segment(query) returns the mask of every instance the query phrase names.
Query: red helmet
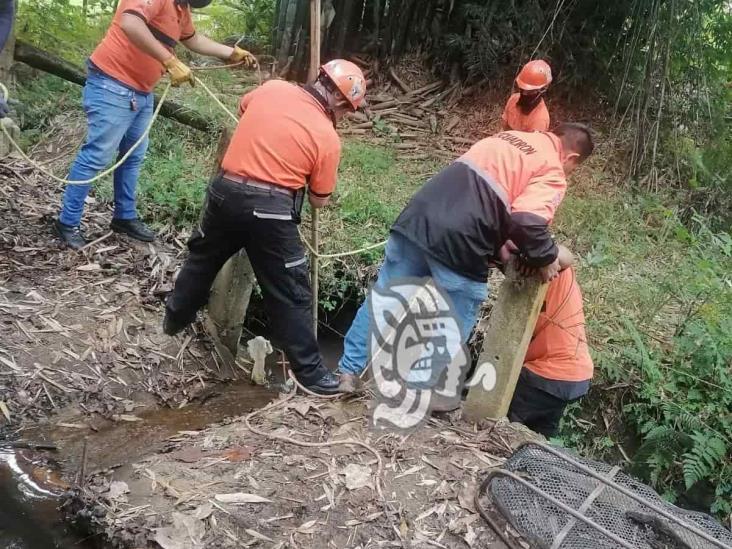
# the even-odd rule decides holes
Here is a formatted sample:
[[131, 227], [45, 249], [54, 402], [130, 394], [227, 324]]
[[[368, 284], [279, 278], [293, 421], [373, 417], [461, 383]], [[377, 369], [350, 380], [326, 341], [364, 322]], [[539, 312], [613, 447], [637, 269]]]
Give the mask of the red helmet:
[[341, 59], [337, 59], [329, 62], [321, 67], [321, 72], [327, 75], [337, 88], [351, 104], [354, 110], [357, 110], [364, 100], [366, 92], [366, 80], [362, 71], [355, 63]]
[[526, 64], [522, 69], [516, 79], [516, 83], [520, 89], [527, 91], [538, 90], [549, 86], [552, 81], [552, 75], [550, 66], [544, 60], [533, 60]]

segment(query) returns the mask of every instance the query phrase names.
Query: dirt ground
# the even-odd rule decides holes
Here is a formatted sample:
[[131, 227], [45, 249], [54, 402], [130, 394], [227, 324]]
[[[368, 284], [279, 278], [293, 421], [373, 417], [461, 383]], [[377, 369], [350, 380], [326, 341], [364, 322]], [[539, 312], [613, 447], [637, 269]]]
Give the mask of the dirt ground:
[[183, 431], [168, 439], [165, 449], [120, 468], [98, 472], [66, 502], [66, 509], [76, 522], [113, 541], [113, 546], [125, 548], [147, 547], [152, 540], [165, 549], [227, 548], [257, 546], [277, 548], [371, 548], [377, 547], [502, 548], [506, 547], [476, 511], [474, 500], [477, 484], [487, 469], [500, 465], [519, 443], [538, 436], [519, 426], [488, 422], [479, 429], [450, 417], [435, 419], [410, 435], [373, 431], [368, 422], [367, 400], [332, 401], [289, 395], [252, 414], [198, 431]]
[[[86, 234], [93, 242], [79, 254], [62, 248], [50, 229], [60, 201], [60, 187], [33, 172], [22, 159], [6, 159], [0, 166], [0, 403], [0, 433], [17, 438], [27, 426], [52, 421], [59, 429], [94, 429], [94, 417], [117, 422], [134, 422], [139, 411], [160, 404], [177, 407], [191, 401], [216, 382], [232, 378], [236, 373], [224, 366], [200, 327], [177, 339], [162, 334], [163, 298], [180, 263], [185, 236], [168, 230], [153, 244], [136, 243], [107, 229], [112, 214], [103, 205], [90, 201], [85, 214]], [[73, 401], [73, 413], [65, 407]]]

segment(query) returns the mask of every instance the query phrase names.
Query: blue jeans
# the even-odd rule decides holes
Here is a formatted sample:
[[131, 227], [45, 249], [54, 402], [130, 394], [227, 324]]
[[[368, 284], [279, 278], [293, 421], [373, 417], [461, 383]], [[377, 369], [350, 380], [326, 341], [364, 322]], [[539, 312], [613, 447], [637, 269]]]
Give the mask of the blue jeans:
[[[385, 288], [401, 278], [416, 278], [431, 277], [439, 289], [448, 294], [453, 303], [460, 326], [462, 339], [465, 344], [475, 324], [481, 304], [488, 296], [488, 286], [486, 282], [478, 282], [453, 271], [404, 237], [392, 232], [386, 247], [386, 257], [375, 284], [376, 288]], [[370, 309], [368, 300], [361, 305], [351, 326], [346, 335], [344, 346], [344, 353], [339, 364], [342, 373], [359, 375], [367, 365], [369, 351]]]
[[[68, 177], [69, 181], [83, 181], [91, 179], [108, 166], [128, 152], [143, 134], [151, 120], [154, 108], [154, 95], [138, 93], [97, 71], [90, 69], [83, 94], [83, 106], [87, 115], [88, 127], [87, 137], [72, 166]], [[147, 137], [114, 173], [114, 218], [123, 220], [136, 219], [136, 190], [138, 177], [148, 144]], [[67, 185], [64, 193], [62, 209], [59, 218], [61, 223], [77, 227], [81, 221], [85, 200], [92, 186], [88, 185]]]

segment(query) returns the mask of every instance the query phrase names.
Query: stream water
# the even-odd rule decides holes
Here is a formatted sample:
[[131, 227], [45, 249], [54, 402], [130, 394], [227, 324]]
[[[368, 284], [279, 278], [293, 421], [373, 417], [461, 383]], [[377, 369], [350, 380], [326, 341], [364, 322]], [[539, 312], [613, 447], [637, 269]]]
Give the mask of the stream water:
[[[64, 523], [58, 507], [58, 498], [65, 488], [61, 475], [72, 478], [81, 466], [84, 445], [87, 444], [86, 472], [131, 463], [155, 451], [164, 445], [166, 440], [182, 431], [196, 431], [229, 417], [237, 417], [264, 406], [276, 397], [281, 369], [276, 364], [279, 357], [275, 354], [267, 358], [268, 369], [275, 379], [272, 389], [241, 382], [214, 387], [202, 401], [196, 401], [180, 409], [160, 408], [136, 414], [140, 421], [94, 423], [95, 430], [52, 427], [41, 427], [23, 432], [23, 440], [37, 444], [51, 444], [57, 447], [57, 452], [35, 452], [0, 448], [0, 549], [97, 549], [104, 546], [93, 540], [81, 538]], [[342, 350], [342, 341], [331, 331], [321, 336], [321, 351], [327, 364], [333, 367]]]
[[[34, 442], [57, 445], [57, 452], [34, 452], [27, 450], [0, 450], [0, 549], [65, 549], [99, 547], [88, 540], [83, 540], [67, 528], [57, 508], [59, 495], [64, 491], [65, 483], [60, 480], [60, 470], [70, 477], [80, 468], [85, 440], [87, 445], [87, 471], [128, 464], [160, 448], [166, 440], [182, 431], [196, 431], [229, 417], [236, 417], [267, 404], [276, 396], [276, 391], [242, 382], [216, 388], [203, 403], [194, 403], [180, 409], [157, 409], [137, 415], [141, 421], [103, 424], [95, 433], [77, 429], [41, 428], [26, 432], [23, 437]], [[54, 460], [54, 466], [48, 466], [48, 457]]]

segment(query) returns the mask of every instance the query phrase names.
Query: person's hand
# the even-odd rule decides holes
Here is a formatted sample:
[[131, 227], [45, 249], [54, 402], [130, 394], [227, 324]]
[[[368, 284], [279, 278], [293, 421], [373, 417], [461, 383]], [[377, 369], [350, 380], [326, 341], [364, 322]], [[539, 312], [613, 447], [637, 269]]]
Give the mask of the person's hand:
[[234, 46], [233, 51], [228, 60], [232, 64], [236, 64], [241, 63], [248, 68], [253, 69], [258, 67], [258, 62], [254, 55], [248, 51], [238, 47], [239, 46]]
[[510, 259], [518, 254], [519, 250], [515, 243], [511, 240], [507, 240], [501, 248], [498, 255], [500, 261], [505, 265], [509, 263]]
[[178, 87], [187, 82], [193, 87], [195, 82], [193, 74], [190, 68], [182, 62], [177, 57], [173, 56], [163, 63], [170, 76], [171, 82], [174, 87]]
[[538, 272], [543, 282], [550, 282], [559, 276], [561, 269], [559, 259], [556, 259], [554, 262], [544, 267], [539, 268]]
[[7, 117], [7, 116], [9, 112], [9, 108], [5, 99], [1, 97], [0, 98], [0, 119]]

